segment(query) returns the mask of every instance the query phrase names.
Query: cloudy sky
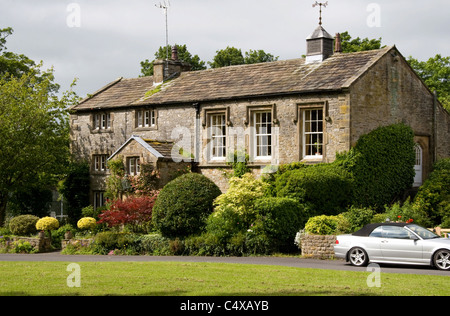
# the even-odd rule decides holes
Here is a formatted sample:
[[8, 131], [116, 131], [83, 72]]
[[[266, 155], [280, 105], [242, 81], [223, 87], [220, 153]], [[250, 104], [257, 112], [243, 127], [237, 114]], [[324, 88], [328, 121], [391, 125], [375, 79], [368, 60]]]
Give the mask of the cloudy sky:
[[[57, 82], [66, 90], [74, 78], [78, 78], [76, 92], [83, 97], [119, 77], [138, 77], [140, 73], [140, 61], [147, 59], [152, 60], [157, 49], [165, 44], [165, 18], [162, 9], [156, 8], [161, 0], [0, 0], [0, 28], [12, 27], [15, 33], [7, 40], [8, 51], [24, 54], [36, 61], [44, 61], [44, 68], [54, 67]], [[217, 50], [232, 46], [239, 48], [244, 52], [253, 49], [262, 49], [276, 56], [281, 60], [301, 57], [306, 48], [305, 38], [317, 27], [319, 8], [312, 8], [313, 0], [170, 0], [169, 19], [169, 44], [186, 44], [191, 53], [199, 55], [202, 60], [211, 61]], [[450, 56], [450, 0], [381, 0], [377, 2], [370, 0], [328, 0], [328, 7], [323, 10], [323, 26], [331, 34], [347, 31], [354, 37], [382, 38], [383, 45], [396, 45], [405, 57], [412, 56], [422, 61], [439, 54]]]

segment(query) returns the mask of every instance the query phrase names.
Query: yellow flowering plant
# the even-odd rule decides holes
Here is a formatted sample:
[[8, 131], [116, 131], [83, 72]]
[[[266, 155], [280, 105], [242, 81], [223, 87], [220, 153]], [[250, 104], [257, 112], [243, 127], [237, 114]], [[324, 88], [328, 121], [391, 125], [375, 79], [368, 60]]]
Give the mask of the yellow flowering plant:
[[97, 222], [94, 218], [90, 217], [83, 217], [85, 218], [81, 218], [77, 223], [77, 226], [79, 229], [86, 230], [94, 229], [97, 223]]
[[59, 228], [59, 222], [56, 218], [50, 217], [45, 217], [40, 219], [39, 219], [36, 224], [36, 229], [42, 231], [48, 231], [55, 230]]

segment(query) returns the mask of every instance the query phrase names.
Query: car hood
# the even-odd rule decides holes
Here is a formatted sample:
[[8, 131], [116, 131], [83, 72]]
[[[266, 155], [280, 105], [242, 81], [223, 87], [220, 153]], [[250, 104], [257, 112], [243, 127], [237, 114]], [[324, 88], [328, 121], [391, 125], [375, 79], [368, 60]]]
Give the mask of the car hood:
[[429, 242], [434, 244], [438, 244], [450, 249], [450, 239], [448, 238], [438, 238], [434, 239], [428, 239], [423, 241]]

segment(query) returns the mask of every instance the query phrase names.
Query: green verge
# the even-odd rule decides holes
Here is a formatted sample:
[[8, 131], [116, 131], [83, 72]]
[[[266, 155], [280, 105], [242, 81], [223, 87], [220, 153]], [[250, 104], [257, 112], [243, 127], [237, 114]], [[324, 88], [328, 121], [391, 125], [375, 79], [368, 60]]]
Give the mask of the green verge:
[[372, 275], [368, 272], [338, 271], [275, 266], [210, 263], [139, 262], [84, 262], [78, 263], [80, 267], [80, 287], [69, 287], [66, 282], [73, 270], [67, 271], [68, 262], [0, 262], [0, 296], [45, 296], [49, 295], [90, 296], [118, 295], [123, 296], [289, 296], [367, 296], [384, 295], [407, 296], [450, 295], [447, 276], [436, 276], [381, 273], [381, 287], [368, 288], [367, 280]]

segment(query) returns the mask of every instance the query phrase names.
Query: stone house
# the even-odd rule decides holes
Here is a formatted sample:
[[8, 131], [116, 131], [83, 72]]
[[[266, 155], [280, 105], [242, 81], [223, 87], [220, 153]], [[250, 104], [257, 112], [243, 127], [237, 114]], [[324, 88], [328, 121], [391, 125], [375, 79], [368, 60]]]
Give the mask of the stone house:
[[[307, 57], [303, 58], [250, 65], [243, 65], [189, 72], [189, 66], [178, 60], [176, 49], [172, 53], [172, 60], [154, 62], [154, 76], [131, 79], [119, 78], [96, 92], [71, 109], [71, 150], [77, 157], [91, 162], [92, 202], [101, 206], [107, 173], [106, 162], [111, 156], [122, 156], [129, 173], [136, 172], [138, 163], [151, 162], [161, 168], [172, 168], [181, 161], [195, 165], [195, 170], [209, 177], [225, 191], [227, 187], [227, 157], [237, 150], [244, 150], [248, 153], [252, 170], [258, 175], [266, 165], [277, 165], [300, 161], [307, 163], [333, 162], [337, 152], [348, 151], [361, 136], [381, 126], [402, 122], [413, 128], [417, 145], [416, 186], [420, 186], [429, 173], [433, 163], [438, 159], [450, 156], [450, 115], [412, 69], [395, 46], [355, 53], [340, 53], [340, 37], [333, 38], [320, 25], [307, 39]], [[165, 143], [165, 155], [156, 148], [156, 143]], [[186, 157], [176, 156], [180, 149], [191, 154]], [[167, 153], [171, 144], [176, 148]]]

